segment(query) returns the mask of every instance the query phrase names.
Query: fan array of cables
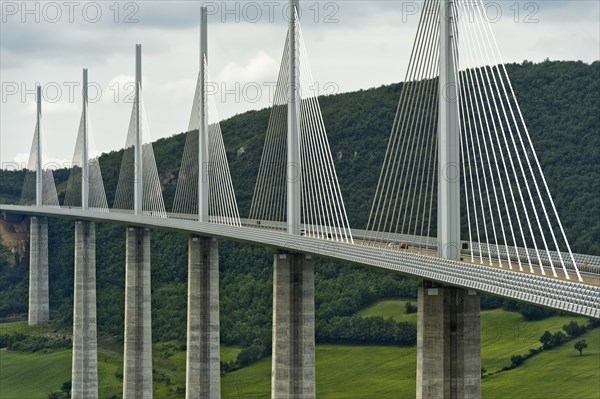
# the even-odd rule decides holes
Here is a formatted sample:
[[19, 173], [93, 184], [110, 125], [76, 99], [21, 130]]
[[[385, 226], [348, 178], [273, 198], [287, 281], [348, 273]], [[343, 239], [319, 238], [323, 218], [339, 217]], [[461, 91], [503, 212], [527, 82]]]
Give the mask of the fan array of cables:
[[[299, 100], [297, 107], [299, 116], [300, 156], [301, 165], [290, 165], [298, 174], [301, 184], [301, 218], [306, 236], [345, 242], [353, 242], [346, 212], [317, 96], [314, 89], [314, 85], [298, 17], [296, 14], [296, 57], [299, 64], [297, 77]], [[262, 156], [250, 212], [250, 219], [259, 221], [278, 222], [286, 222], [287, 180], [287, 112], [289, 80], [289, 42], [290, 36], [288, 31], [284, 50]]]
[[[108, 212], [108, 206], [98, 156], [85, 159], [84, 144], [84, 132], [88, 131], [88, 142], [90, 142], [93, 135], [92, 125], [89, 120], [89, 115], [85, 106], [82, 111], [73, 159], [72, 165], [67, 184], [63, 206], [72, 207], [82, 207], [82, 189], [83, 167], [84, 163], [87, 162], [88, 172], [88, 206], [91, 210]], [[92, 144], [91, 148], [95, 148]]]
[[[581, 280], [576, 263], [511, 83], [481, 1], [461, 0], [452, 2], [452, 29], [454, 66], [459, 117], [460, 147], [461, 220], [464, 258], [474, 262], [535, 273], [570, 276], [569, 269]], [[437, 193], [437, 123], [439, 106], [438, 97], [439, 5], [439, 0], [425, 2], [394, 125], [389, 142], [369, 220], [369, 244], [378, 246], [383, 242], [402, 239], [421, 249], [431, 249], [432, 238], [436, 233]]]
[[[535, 273], [570, 276], [570, 271], [581, 277], [495, 38], [481, 0], [457, 0], [449, 3], [451, 12], [452, 48], [457, 98], [443, 101], [457, 101], [459, 116], [462, 256], [471, 262]], [[438, 195], [439, 43], [440, 7], [443, 0], [425, 0], [368, 223], [366, 245], [381, 246], [401, 240], [423, 253], [436, 249]], [[296, 34], [299, 129], [300, 165], [294, 165], [301, 183], [301, 217], [306, 236], [345, 242], [353, 241], [306, 52], [299, 19], [296, 14]], [[209, 212], [211, 222], [239, 226], [240, 219], [213, 96], [205, 101], [207, 114], [215, 120], [209, 124], [209, 163], [201, 168], [198, 164], [200, 76], [196, 89], [173, 208], [174, 213], [182, 217], [198, 215], [199, 169], [209, 181]], [[287, 166], [287, 127], [290, 36], [288, 32], [249, 217], [270, 227], [284, 225], [286, 217]], [[163, 217], [166, 213], [140, 86], [139, 95], [140, 107], [133, 106], [114, 204], [115, 209], [134, 210], [135, 158], [134, 151], [138, 119], [142, 143], [143, 213]], [[98, 210], [108, 210], [98, 159], [84, 159], [83, 135], [88, 113], [84, 108], [65, 197], [65, 206], [81, 207], [82, 163], [89, 163], [89, 207]], [[21, 198], [21, 204], [35, 204], [37, 155], [41, 126], [37, 123]], [[42, 167], [42, 203], [47, 206], [59, 206], [52, 170]]]
[[[203, 178], [208, 178], [209, 194], [209, 221], [216, 223], [235, 226], [241, 226], [239, 214], [221, 131], [214, 95], [206, 97], [205, 105], [207, 109], [205, 113], [209, 116], [208, 125], [208, 151], [209, 159], [208, 164], [202, 166]], [[199, 178], [198, 174], [200, 170], [198, 163], [199, 149], [199, 118], [200, 88], [201, 80], [199, 75], [197, 82], [180, 171], [174, 200], [173, 211], [176, 217], [180, 216], [197, 219], [198, 213], [199, 196], [198, 192]], [[209, 82], [208, 65], [204, 59], [206, 76], [205, 81]]]
[[142, 157], [141, 164], [143, 188], [142, 206], [143, 214], [148, 215], [162, 217], [166, 217], [166, 212], [152, 144], [149, 126], [142, 93], [142, 89], [140, 86], [139, 91], [139, 107], [134, 103], [131, 115], [126, 143], [121, 165], [116, 193], [113, 207], [116, 209], [133, 211], [134, 207], [134, 184], [136, 180], [135, 171], [135, 151], [136, 133], [139, 108], [139, 116]]
[[456, 78], [460, 90], [459, 103], [461, 122], [462, 171], [469, 241], [473, 242], [469, 249], [471, 259], [512, 268], [525, 269], [534, 272], [534, 266], [539, 268], [543, 275], [548, 268], [556, 278], [558, 268], [569, 279], [568, 269], [572, 269], [580, 280], [580, 275], [567, 238], [507, 72], [482, 1], [468, 1], [460, 0], [454, 9], [455, 35], [460, 34], [460, 39], [455, 47], [456, 54], [460, 54], [464, 70]]
[[416, 37], [410, 56], [407, 73], [402, 88], [401, 95], [384, 159], [367, 227], [367, 244], [378, 245], [383, 241], [399, 241], [408, 242], [422, 250], [430, 249], [431, 244], [427, 237], [436, 236], [437, 192], [438, 147], [437, 132], [438, 121], [439, 29], [439, 13], [438, 0], [429, 0], [424, 3]]
[[287, 115], [288, 111], [287, 102], [287, 94], [289, 70], [289, 59], [287, 55], [289, 50], [289, 33], [285, 44], [271, 112], [267, 128], [265, 142], [250, 211], [250, 219], [267, 221], [284, 222], [286, 218], [286, 206], [287, 178], [286, 171], [287, 149]]
[[[20, 204], [25, 205], [36, 205], [36, 187], [37, 181], [36, 170], [38, 162], [44, 162], [38, 159], [38, 143], [41, 133], [41, 123], [42, 117], [38, 114], [38, 121], [35, 128], [33, 140], [30, 152], [21, 195]], [[59, 207], [59, 202], [53, 172], [49, 164], [46, 165], [42, 163], [41, 165], [42, 177], [42, 206]], [[44, 147], [42, 142], [42, 148]]]

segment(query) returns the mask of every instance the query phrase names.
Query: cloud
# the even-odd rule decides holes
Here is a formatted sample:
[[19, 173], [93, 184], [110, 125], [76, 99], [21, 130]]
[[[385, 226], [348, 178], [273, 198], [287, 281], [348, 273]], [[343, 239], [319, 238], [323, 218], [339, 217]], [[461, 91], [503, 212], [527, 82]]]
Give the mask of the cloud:
[[[61, 101], [56, 103], [48, 102], [42, 102], [42, 111], [44, 115], [48, 115], [57, 114], [77, 112], [78, 110], [77, 106], [73, 103], [65, 102]], [[27, 105], [27, 110], [33, 115], [35, 115], [37, 108], [36, 102], [28, 102]]]
[[28, 164], [29, 160], [29, 153], [18, 153], [13, 157], [13, 161], [19, 165], [19, 166], [24, 165], [26, 166]]
[[135, 75], [119, 74], [110, 79], [108, 83], [102, 90], [102, 96], [100, 100], [104, 103], [118, 102], [121, 101], [121, 97], [131, 97], [135, 90]]
[[153, 88], [152, 93], [153, 95], [157, 95], [162, 98], [168, 98], [170, 102], [180, 103], [185, 105], [191, 107], [192, 101], [194, 97], [194, 93], [196, 86], [196, 79], [186, 79], [188, 78], [164, 82], [159, 84]]
[[[72, 161], [64, 159], [56, 158], [50, 158], [46, 157], [48, 158], [44, 158], [44, 168], [54, 169], [67, 168], [72, 165]], [[31, 169], [35, 168], [35, 165], [29, 165], [30, 153], [18, 153], [13, 157], [13, 161], [16, 165], [17, 169], [21, 169], [27, 167]], [[3, 167], [8, 167], [8, 165], [3, 165]]]
[[261, 83], [269, 80], [273, 80], [277, 75], [279, 67], [278, 63], [270, 56], [262, 51], [260, 51], [244, 65], [241, 65], [235, 62], [228, 63], [218, 74], [218, 81], [225, 83], [229, 85], [233, 85], [238, 82], [242, 85], [246, 83], [255, 82]]
[[[96, 2], [103, 7], [103, 19], [95, 24], [81, 19], [81, 10], [73, 23], [21, 23], [20, 16], [0, 25], [0, 61], [3, 83], [18, 83], [19, 91], [0, 104], [1, 159], [8, 159], [29, 149], [35, 120], [35, 107], [32, 94], [26, 94], [38, 83], [58, 82], [66, 97], [68, 82], [81, 82], [81, 67], [90, 68], [90, 80], [102, 88], [102, 101], [90, 103], [90, 116], [96, 125], [98, 147], [105, 151], [121, 148], [124, 144], [132, 106], [122, 100], [133, 91], [125, 89], [124, 85], [134, 81], [134, 44], [143, 43], [144, 96], [150, 125], [156, 139], [186, 130], [198, 71], [198, 27], [200, 3], [185, 1], [138, 2], [137, 23], [127, 24], [122, 20], [134, 9], [124, 9], [126, 2], [119, 2], [120, 10], [118, 22], [114, 23], [113, 2]], [[335, 82], [341, 92], [398, 82], [404, 78], [419, 17], [411, 7], [423, 2], [379, 0], [303, 2], [302, 30], [315, 82]], [[500, 2], [504, 17], [492, 26], [505, 62], [552, 59], [595, 61], [600, 58], [599, 3], [587, 1], [518, 1]], [[254, 81], [260, 85], [276, 81], [287, 28], [281, 13], [285, 0], [278, 3], [272, 22], [263, 8], [262, 19], [253, 24], [249, 8], [244, 15], [243, 6], [252, 2], [238, 2], [240, 19], [225, 13], [223, 1], [214, 2], [221, 9], [209, 16], [209, 68], [213, 75], [212, 80], [224, 84], [228, 90]], [[44, 132], [51, 155], [57, 158], [70, 158], [81, 111], [81, 86], [76, 86], [74, 100], [44, 103]], [[225, 118], [249, 110], [269, 106], [268, 101], [253, 102], [222, 93], [215, 99], [221, 116]], [[524, 6], [532, 3], [539, 4], [538, 23], [523, 23], [531, 11]], [[234, 2], [226, 2], [228, 7], [234, 7]], [[515, 22], [515, 8], [520, 12]]]

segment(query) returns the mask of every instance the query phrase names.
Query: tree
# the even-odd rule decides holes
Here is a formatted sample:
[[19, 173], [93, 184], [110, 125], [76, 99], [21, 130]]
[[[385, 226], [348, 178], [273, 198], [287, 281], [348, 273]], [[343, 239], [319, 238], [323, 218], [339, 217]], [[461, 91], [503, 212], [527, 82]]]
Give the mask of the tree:
[[574, 348], [579, 351], [580, 355], [581, 357], [582, 355], [582, 350], [588, 347], [588, 345], [585, 339], [577, 341], [574, 345]]
[[563, 330], [572, 338], [574, 338], [581, 335], [586, 332], [586, 328], [584, 325], [580, 325], [576, 322], [575, 321], [571, 321], [570, 323], [563, 326]]
[[551, 348], [550, 343], [552, 339], [552, 335], [549, 331], [545, 331], [543, 335], [541, 336], [539, 340], [542, 344], [543, 345], [543, 349], [547, 349]]
[[526, 358], [520, 355], [514, 355], [512, 356], [511, 357], [511, 368], [513, 368], [517, 367], [523, 363], [526, 359]]
[[62, 384], [61, 389], [60, 391], [56, 391], [52, 392], [48, 395], [48, 399], [70, 399], [71, 397], [71, 381], [67, 381]]
[[550, 348], [554, 348], [559, 346], [563, 344], [567, 341], [567, 336], [561, 331], [559, 331], [552, 335], [552, 338], [550, 344]]
[[527, 304], [518, 304], [519, 311], [527, 321], [542, 320], [556, 314], [556, 311]]

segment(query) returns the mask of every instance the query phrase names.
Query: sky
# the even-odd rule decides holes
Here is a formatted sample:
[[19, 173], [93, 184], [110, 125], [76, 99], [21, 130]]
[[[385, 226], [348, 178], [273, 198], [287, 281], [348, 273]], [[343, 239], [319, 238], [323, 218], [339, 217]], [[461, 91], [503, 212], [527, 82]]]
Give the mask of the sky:
[[[49, 1], [39, 2], [1, 1], [0, 40], [0, 162], [3, 168], [23, 167], [28, 161], [35, 125], [35, 84], [41, 84], [43, 97], [43, 160], [63, 165], [72, 159], [81, 111], [81, 90], [82, 68], [89, 68], [90, 92], [89, 116], [93, 131], [91, 151], [96, 154], [122, 148], [125, 143], [130, 116], [135, 66], [135, 44], [142, 43], [144, 100], [152, 140], [187, 131], [199, 64], [199, 9], [203, 3], [208, 9], [208, 35], [210, 80], [220, 120], [254, 109], [267, 108], [271, 103], [287, 31], [287, 1], [260, 0], [256, 1]], [[323, 94], [347, 92], [398, 82], [404, 79], [421, 9], [422, 2], [388, 0], [382, 1], [352, 0], [330, 1], [301, 0], [303, 35], [316, 89]], [[484, 1], [504, 61], [582, 60], [589, 63], [600, 59], [600, 2], [595, 0], [508, 1]]]

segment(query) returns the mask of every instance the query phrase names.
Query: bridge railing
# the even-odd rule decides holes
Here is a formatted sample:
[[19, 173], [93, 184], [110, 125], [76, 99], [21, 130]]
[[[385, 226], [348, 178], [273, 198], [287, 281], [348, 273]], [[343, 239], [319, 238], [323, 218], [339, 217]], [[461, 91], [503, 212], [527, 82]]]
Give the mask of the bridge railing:
[[[559, 265], [561, 256], [566, 268], [570, 270], [574, 270], [570, 255], [566, 252], [548, 251], [540, 249], [537, 253], [535, 249], [482, 243], [466, 241], [461, 241], [461, 254], [463, 259], [471, 256], [471, 251], [474, 258], [482, 257], [485, 264], [491, 256], [493, 262], [497, 262], [498, 257], [503, 262], [507, 262], [509, 253], [511, 262], [515, 263], [520, 260], [524, 268], [528, 265], [528, 254], [534, 267], [540, 263], [549, 270], [552, 261], [555, 266]], [[424, 237], [416, 235], [387, 233], [379, 235], [360, 229], [351, 229], [352, 234], [360, 245], [364, 245], [366, 241], [376, 238], [375, 245], [390, 249], [400, 249], [401, 244], [406, 244], [409, 249], [420, 249], [431, 252], [437, 250], [437, 239], [433, 237]], [[600, 256], [573, 253], [573, 257], [580, 271], [584, 273], [600, 275]], [[279, 231], [286, 231], [287, 225], [283, 222], [240, 218], [242, 226]], [[199, 216], [192, 214], [167, 213], [168, 218], [187, 220], [196, 220]], [[325, 226], [306, 225], [302, 233], [309, 237], [316, 235], [310, 233], [325, 229]], [[133, 210], [118, 209], [112, 208], [107, 211], [111, 213], [133, 214]], [[210, 218], [210, 222], [223, 224], [221, 219], [215, 216]], [[330, 233], [325, 239], [336, 241], [336, 233]], [[108, 212], [104, 209], [90, 209], [88, 211]], [[160, 215], [154, 215], [149, 211], [143, 215], [160, 217]], [[64, 207], [60, 208], [75, 209], [82, 209], [79, 207]]]

